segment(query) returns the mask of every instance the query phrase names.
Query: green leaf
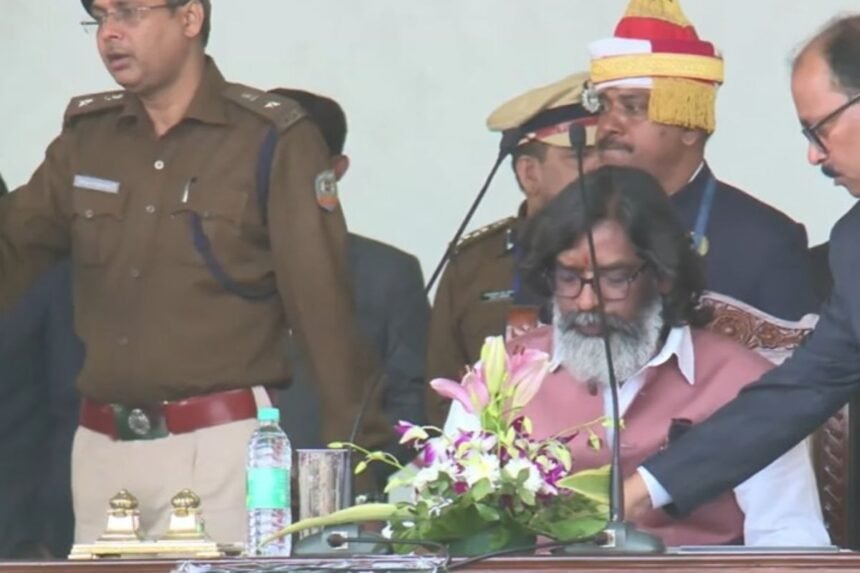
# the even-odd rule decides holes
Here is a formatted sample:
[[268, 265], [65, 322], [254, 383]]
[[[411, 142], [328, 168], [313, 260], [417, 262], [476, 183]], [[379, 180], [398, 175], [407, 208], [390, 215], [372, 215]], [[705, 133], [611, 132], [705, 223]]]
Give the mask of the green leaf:
[[609, 499], [609, 486], [610, 466], [607, 465], [600, 468], [585, 470], [578, 472], [559, 480], [558, 485], [573, 491], [578, 494], [599, 503], [607, 504]]
[[527, 505], [531, 506], [535, 505], [536, 501], [534, 493], [530, 491], [525, 489], [520, 489], [517, 494], [520, 499]]
[[608, 520], [597, 517], [581, 517], [572, 519], [560, 521], [556, 521], [548, 525], [548, 533], [550, 537], [560, 541], [572, 540], [593, 535], [601, 531], [606, 525]]
[[390, 477], [384, 489], [384, 493], [388, 493], [393, 490], [402, 486], [411, 486], [414, 476], [406, 476], [404, 477]]
[[496, 507], [490, 505], [479, 503], [475, 507], [480, 517], [485, 521], [490, 523], [499, 521], [501, 515], [499, 511]]
[[283, 536], [310, 528], [359, 522], [389, 520], [398, 512], [398, 506], [394, 504], [378, 504], [372, 503], [354, 506], [334, 512], [325, 516], [309, 518], [293, 523], [261, 541], [260, 547]]
[[515, 483], [517, 487], [522, 487], [528, 479], [530, 473], [528, 468], [522, 468], [518, 473], [516, 477]]
[[494, 489], [489, 479], [482, 479], [473, 485], [469, 492], [469, 495], [476, 503], [482, 500], [492, 493]]

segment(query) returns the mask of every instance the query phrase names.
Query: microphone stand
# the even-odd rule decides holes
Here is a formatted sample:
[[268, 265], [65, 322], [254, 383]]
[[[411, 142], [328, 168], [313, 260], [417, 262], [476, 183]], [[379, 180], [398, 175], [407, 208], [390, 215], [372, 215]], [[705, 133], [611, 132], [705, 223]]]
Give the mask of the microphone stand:
[[516, 146], [522, 136], [518, 129], [513, 129], [504, 133], [497, 158], [482, 187], [473, 202], [442, 256], [425, 288], [425, 295], [428, 295], [452, 254], [459, 240], [484, 197], [502, 162]]
[[[576, 554], [597, 552], [646, 553], [665, 553], [665, 546], [660, 538], [636, 529], [633, 525], [625, 521], [624, 508], [622, 466], [620, 451], [620, 411], [617, 380], [615, 374], [603, 295], [600, 280], [601, 273], [596, 256], [592, 226], [593, 222], [587, 221], [586, 234], [589, 253], [593, 269], [593, 279], [592, 286], [596, 296], [607, 365], [611, 400], [613, 429], [610, 483], [610, 512], [609, 521], [604, 531], [606, 542], [599, 546], [574, 544], [564, 547], [560, 552], [568, 554]], [[589, 207], [583, 163], [583, 155], [586, 142], [586, 131], [583, 125], [574, 123], [570, 126], [569, 135], [571, 145], [576, 150], [580, 190], [582, 198], [583, 207], [588, 215]]]

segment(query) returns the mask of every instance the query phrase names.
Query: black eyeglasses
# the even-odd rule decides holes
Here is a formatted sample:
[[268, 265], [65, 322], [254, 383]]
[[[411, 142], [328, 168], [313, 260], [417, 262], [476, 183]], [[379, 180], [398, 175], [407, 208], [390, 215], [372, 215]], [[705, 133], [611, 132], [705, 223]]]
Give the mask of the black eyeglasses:
[[100, 11], [92, 14], [93, 20], [86, 21], [82, 21], [81, 25], [85, 32], [89, 33], [99, 29], [111, 20], [117, 24], [129, 28], [138, 25], [145, 15], [152, 11], [163, 9], [178, 8], [189, 3], [190, 0], [182, 0], [178, 1], [174, 0], [158, 5], [148, 5], [121, 7], [114, 10], [106, 11]]
[[[630, 287], [647, 267], [649, 263], [645, 262], [634, 271], [619, 269], [604, 270], [599, 273], [601, 292], [605, 301], [618, 301], [626, 299], [629, 294]], [[579, 296], [587, 284], [594, 290], [595, 284], [595, 277], [589, 278], [582, 277], [578, 271], [562, 266], [557, 265], [550, 270], [547, 277], [550, 287], [555, 295], [567, 298], [575, 298]]]
[[817, 150], [823, 154], [829, 153], [822, 137], [818, 132], [825, 124], [835, 119], [843, 112], [854, 104], [860, 101], [860, 93], [853, 96], [843, 104], [810, 126], [802, 126], [802, 133], [807, 139]]

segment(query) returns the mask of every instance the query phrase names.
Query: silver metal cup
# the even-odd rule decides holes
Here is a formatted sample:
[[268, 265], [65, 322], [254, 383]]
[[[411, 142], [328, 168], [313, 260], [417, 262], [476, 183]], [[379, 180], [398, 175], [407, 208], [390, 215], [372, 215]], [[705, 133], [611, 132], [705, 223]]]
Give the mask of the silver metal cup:
[[[351, 506], [351, 475], [350, 452], [345, 449], [297, 449], [298, 459], [299, 520], [325, 515]], [[299, 540], [320, 530], [319, 529], [311, 529], [298, 532]]]

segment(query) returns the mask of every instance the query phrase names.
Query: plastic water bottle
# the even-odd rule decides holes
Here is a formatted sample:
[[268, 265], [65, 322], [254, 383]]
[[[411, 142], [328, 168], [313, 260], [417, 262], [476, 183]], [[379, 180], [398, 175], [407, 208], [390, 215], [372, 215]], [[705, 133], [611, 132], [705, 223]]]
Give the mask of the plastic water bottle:
[[291, 551], [291, 536], [286, 536], [259, 548], [260, 542], [281, 529], [292, 523], [291, 513], [290, 478], [292, 459], [291, 445], [287, 436], [279, 425], [279, 412], [277, 408], [261, 408], [258, 412], [259, 425], [252, 435], [248, 447], [246, 473], [246, 502], [248, 522], [246, 553], [252, 556], [289, 556]]

